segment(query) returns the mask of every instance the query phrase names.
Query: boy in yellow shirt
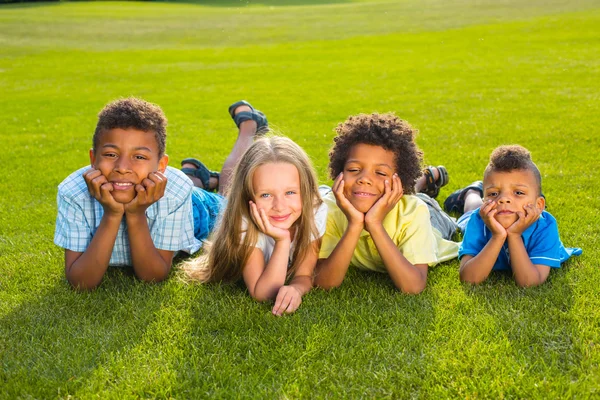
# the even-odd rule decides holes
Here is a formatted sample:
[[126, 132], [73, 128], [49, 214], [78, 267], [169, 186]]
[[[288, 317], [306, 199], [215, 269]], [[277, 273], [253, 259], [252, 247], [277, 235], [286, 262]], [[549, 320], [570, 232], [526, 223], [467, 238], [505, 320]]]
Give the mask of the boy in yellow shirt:
[[[457, 257], [459, 244], [448, 240], [453, 230], [443, 238], [440, 229], [433, 226], [431, 221], [451, 221], [433, 200], [426, 203], [415, 194], [415, 186], [423, 176], [421, 165], [423, 154], [414, 141], [416, 132], [409, 124], [391, 113], [383, 114], [373, 113], [354, 116], [336, 127], [337, 135], [330, 153], [330, 174], [335, 180], [331, 191], [324, 198], [329, 208], [326, 232], [323, 236], [315, 280], [315, 284], [326, 289], [339, 286], [342, 282], [350, 265], [363, 269], [388, 273], [397, 288], [406, 293], [419, 293], [426, 287], [428, 266]], [[431, 218], [430, 212], [437, 214], [435, 218]]]

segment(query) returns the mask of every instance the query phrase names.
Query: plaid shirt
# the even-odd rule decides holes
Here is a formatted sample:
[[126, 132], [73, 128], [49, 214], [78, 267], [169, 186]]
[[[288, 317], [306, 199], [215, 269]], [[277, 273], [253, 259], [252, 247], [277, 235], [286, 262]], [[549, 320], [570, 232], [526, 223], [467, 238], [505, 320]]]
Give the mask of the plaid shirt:
[[[194, 227], [191, 196], [193, 186], [190, 180], [180, 171], [171, 167], [167, 167], [165, 174], [168, 180], [164, 197], [146, 209], [146, 215], [151, 237], [156, 248], [171, 251], [177, 251], [181, 250], [191, 254], [201, 248], [201, 242], [194, 237]], [[84, 252], [90, 244], [93, 237], [101, 221], [104, 211], [102, 205], [89, 194], [83, 175], [90, 167], [88, 166], [71, 173], [59, 186], [57, 199], [58, 209], [54, 242], [58, 246], [77, 252]], [[123, 217], [115, 242], [109, 265], [132, 265], [131, 253], [126, 222]]]

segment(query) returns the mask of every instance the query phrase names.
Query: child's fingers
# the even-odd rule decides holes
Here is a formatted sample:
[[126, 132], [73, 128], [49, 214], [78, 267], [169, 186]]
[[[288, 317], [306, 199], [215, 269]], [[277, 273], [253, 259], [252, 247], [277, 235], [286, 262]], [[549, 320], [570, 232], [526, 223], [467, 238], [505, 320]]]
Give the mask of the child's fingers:
[[395, 205], [395, 203], [401, 198], [403, 194], [403, 190], [401, 182], [397, 174], [394, 174], [392, 178], [392, 199]]
[[296, 311], [300, 305], [302, 300], [300, 296], [293, 296], [288, 306], [284, 311], [285, 313], [290, 314]]
[[250, 210], [251, 216], [254, 222], [263, 233], [264, 231], [264, 227], [262, 224], [261, 217], [259, 214], [258, 208], [254, 202], [251, 201], [249, 202], [250, 206]]
[[99, 196], [97, 199], [102, 203], [106, 203], [111, 201], [113, 200], [111, 192], [115, 189], [114, 188], [112, 184], [108, 182], [104, 182], [98, 189], [98, 192]]
[[[340, 173], [336, 178], [332, 187], [332, 191], [337, 192], [340, 186], [343, 181], [343, 173]], [[342, 186], [343, 188], [343, 185]]]
[[272, 311], [274, 315], [281, 316], [284, 311], [288, 308], [290, 301], [289, 291], [284, 287], [279, 290], [279, 292], [277, 296], [275, 304]]
[[272, 227], [270, 223], [270, 222], [265, 210], [264, 209], [260, 209], [259, 211], [259, 215], [260, 215], [263, 228], [265, 232], [270, 231]]
[[155, 187], [154, 192], [154, 198], [157, 200], [163, 197], [166, 187], [167, 179], [165, 175], [159, 171], [156, 171], [149, 174], [148, 179], [153, 182]]
[[110, 186], [111, 191], [112, 189], [112, 184], [108, 183], [106, 179], [103, 175], [99, 174], [88, 181], [88, 190], [93, 197], [98, 199], [102, 196], [101, 189], [102, 185], [107, 184], [111, 185]]

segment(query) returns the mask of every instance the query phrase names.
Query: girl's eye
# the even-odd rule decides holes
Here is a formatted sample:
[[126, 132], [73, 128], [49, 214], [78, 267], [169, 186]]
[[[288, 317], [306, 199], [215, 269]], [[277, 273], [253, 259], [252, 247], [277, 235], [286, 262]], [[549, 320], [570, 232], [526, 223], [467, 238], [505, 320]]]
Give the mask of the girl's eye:
[[263, 198], [267, 198], [271, 195], [267, 193], [264, 193], [259, 196], [259, 197]]
[[516, 191], [515, 193], [518, 195], [524, 195], [525, 193], [521, 191]]
[[495, 197], [497, 196], [497, 192], [490, 192], [486, 195], [489, 197]]
[[286, 195], [294, 195], [297, 193], [294, 191], [288, 191], [287, 190]]
[[377, 172], [378, 175], [386, 177], [387, 175], [387, 173], [383, 172]]
[[350, 172], [357, 172], [360, 170], [357, 168], [348, 168], [347, 171]]
[[134, 158], [137, 160], [145, 160], [148, 159], [144, 156], [140, 155], [136, 155]]
[[116, 154], [114, 153], [106, 153], [102, 156], [109, 158], [113, 158], [116, 157]]

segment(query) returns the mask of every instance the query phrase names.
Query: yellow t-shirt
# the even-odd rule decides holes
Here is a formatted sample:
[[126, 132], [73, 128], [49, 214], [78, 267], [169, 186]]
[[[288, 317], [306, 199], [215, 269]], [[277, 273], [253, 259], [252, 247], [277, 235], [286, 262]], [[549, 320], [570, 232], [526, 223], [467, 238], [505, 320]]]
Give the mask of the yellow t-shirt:
[[[383, 222], [384, 228], [392, 240], [407, 260], [413, 264], [424, 264], [433, 265], [457, 257], [458, 253], [459, 243], [444, 240], [438, 230], [432, 227], [428, 207], [423, 201], [412, 195], [404, 195], [393, 209], [386, 216]], [[320, 251], [319, 258], [327, 258], [332, 252], [349, 225], [345, 215], [337, 205], [334, 195], [331, 191], [324, 199], [328, 206], [328, 213], [326, 231], [323, 237]], [[381, 272], [387, 272], [377, 249], [369, 233], [363, 230], [351, 260], [351, 265], [363, 269]]]

